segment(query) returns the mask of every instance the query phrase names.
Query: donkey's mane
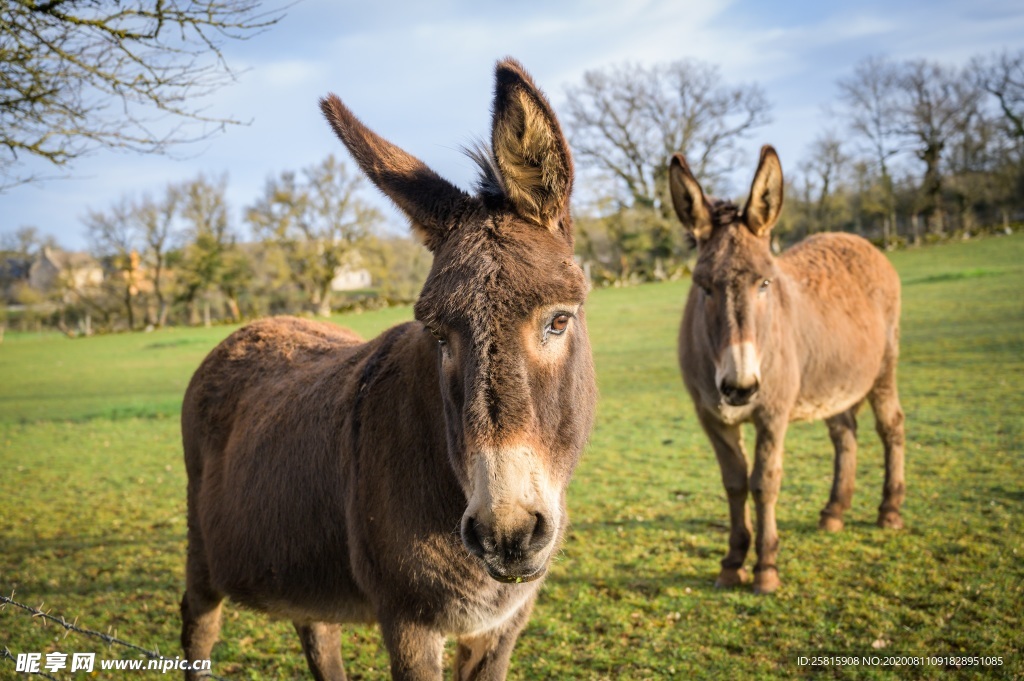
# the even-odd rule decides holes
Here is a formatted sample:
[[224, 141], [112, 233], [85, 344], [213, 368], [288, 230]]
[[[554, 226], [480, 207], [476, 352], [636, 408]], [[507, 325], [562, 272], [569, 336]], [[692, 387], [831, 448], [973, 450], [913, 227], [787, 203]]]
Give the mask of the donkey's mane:
[[506, 187], [496, 159], [491, 148], [481, 140], [477, 140], [470, 145], [463, 147], [463, 151], [477, 166], [480, 173], [475, 184], [475, 188], [480, 195], [486, 199], [505, 199], [508, 195]]
[[[712, 230], [716, 228], [729, 225], [736, 221], [739, 217], [741, 208], [730, 200], [708, 197], [711, 209], [711, 214]], [[697, 241], [692, 232], [686, 231], [685, 238], [688, 247], [692, 250], [697, 247]]]
[[736, 221], [739, 217], [740, 209], [736, 204], [728, 199], [711, 199], [711, 204], [712, 212], [711, 217], [713, 227], [726, 226]]

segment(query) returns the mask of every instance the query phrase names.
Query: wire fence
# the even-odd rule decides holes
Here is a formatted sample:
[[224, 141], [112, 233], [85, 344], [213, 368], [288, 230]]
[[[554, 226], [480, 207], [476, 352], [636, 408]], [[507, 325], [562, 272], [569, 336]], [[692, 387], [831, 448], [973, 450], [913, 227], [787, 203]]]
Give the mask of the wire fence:
[[[119, 646], [130, 649], [142, 654], [148, 659], [175, 662], [180, 662], [180, 658], [176, 659], [163, 656], [157, 651], [150, 650], [119, 638], [115, 636], [78, 626], [78, 617], [69, 623], [63, 616], [57, 617], [41, 610], [13, 600], [14, 593], [9, 597], [0, 595], [0, 612], [10, 605], [31, 614], [32, 618], [40, 618], [45, 621], [65, 628], [65, 638], [70, 631], [103, 641], [109, 646]], [[228, 681], [208, 671], [197, 671], [198, 676], [216, 681]], [[16, 663], [16, 658], [6, 645], [0, 653], [0, 657]], [[61, 680], [42, 671], [29, 672], [56, 681]]]
[[[11, 661], [12, 663], [17, 664], [17, 660], [6, 645], [3, 649], [0, 653], [0, 657]], [[43, 677], [55, 681], [61, 681], [61, 680], [45, 672], [39, 671], [35, 671], [31, 672], [23, 672]]]

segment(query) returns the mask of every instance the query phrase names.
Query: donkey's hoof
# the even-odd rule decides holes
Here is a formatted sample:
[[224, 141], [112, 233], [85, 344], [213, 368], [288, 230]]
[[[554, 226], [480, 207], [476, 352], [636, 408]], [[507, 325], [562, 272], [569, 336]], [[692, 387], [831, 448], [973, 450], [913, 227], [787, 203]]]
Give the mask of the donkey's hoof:
[[743, 585], [748, 581], [748, 575], [745, 569], [741, 567], [739, 568], [722, 568], [718, 577], [715, 583], [715, 588], [731, 588]]
[[819, 529], [827, 532], [838, 532], [842, 530], [844, 526], [844, 523], [842, 519], [831, 515], [822, 514], [818, 526]]
[[880, 512], [877, 522], [877, 525], [882, 528], [889, 529], [903, 529], [904, 525], [901, 514], [897, 511], [888, 511]]
[[753, 587], [753, 592], [758, 595], [763, 595], [775, 592], [781, 584], [777, 571], [774, 567], [755, 572]]

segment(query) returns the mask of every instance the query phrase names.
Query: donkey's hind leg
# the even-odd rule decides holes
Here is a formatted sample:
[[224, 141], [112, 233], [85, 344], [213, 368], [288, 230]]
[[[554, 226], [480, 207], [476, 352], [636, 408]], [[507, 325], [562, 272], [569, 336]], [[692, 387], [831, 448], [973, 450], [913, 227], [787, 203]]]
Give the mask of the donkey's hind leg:
[[331, 624], [320, 622], [305, 624], [293, 623], [298, 634], [310, 669], [316, 681], [345, 681], [346, 677], [340, 653], [341, 637], [341, 626], [337, 624]]
[[877, 524], [884, 528], [899, 529], [904, 526], [900, 511], [905, 495], [904, 460], [905, 437], [904, 428], [904, 414], [899, 401], [895, 376], [896, 360], [892, 359], [886, 366], [869, 396], [876, 420], [876, 428], [883, 444], [885, 456], [885, 478], [882, 502], [879, 508]]
[[851, 506], [855, 485], [857, 444], [856, 436], [857, 426], [856, 414], [859, 407], [859, 403], [848, 410], [825, 419], [835, 451], [833, 484], [828, 503], [821, 512], [818, 529], [834, 532], [843, 529], [843, 515]]
[[[219, 636], [221, 619], [221, 607], [224, 597], [211, 586], [209, 571], [205, 558], [202, 540], [196, 527], [190, 526], [186, 572], [186, 590], [181, 602], [182, 631], [181, 641], [186, 659], [190, 661], [211, 659], [211, 651]], [[190, 671], [185, 671], [185, 680], [202, 678], [202, 673], [196, 674]]]

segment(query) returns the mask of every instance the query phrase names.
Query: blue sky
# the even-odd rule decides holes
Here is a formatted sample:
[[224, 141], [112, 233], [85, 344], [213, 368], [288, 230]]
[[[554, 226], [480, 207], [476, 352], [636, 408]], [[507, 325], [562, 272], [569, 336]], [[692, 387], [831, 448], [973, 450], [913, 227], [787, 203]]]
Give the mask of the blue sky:
[[[197, 145], [178, 148], [172, 158], [100, 151], [77, 162], [70, 177], [18, 187], [0, 195], [0, 233], [31, 224], [73, 249], [88, 246], [81, 219], [89, 209], [105, 209], [123, 195], [160, 194], [168, 182], [227, 172], [235, 226], [246, 235], [240, 212], [259, 195], [268, 176], [311, 165], [330, 153], [349, 159], [320, 116], [316, 101], [326, 92], [336, 92], [364, 122], [456, 183], [468, 187], [473, 179], [473, 165], [459, 150], [464, 145], [488, 134], [493, 63], [508, 54], [522, 61], [559, 111], [566, 86], [578, 83], [586, 70], [626, 61], [648, 64], [692, 57], [719, 65], [727, 83], [759, 82], [774, 106], [772, 123], [756, 131], [746, 145], [751, 173], [761, 143], [775, 144], [785, 167], [796, 167], [813, 138], [827, 128], [842, 129], [824, 110], [837, 97], [836, 81], [865, 56], [881, 54], [896, 58], [930, 58], [953, 64], [964, 64], [972, 55], [1024, 47], [1024, 5], [1018, 0], [892, 0], [767, 2], [752, 0], [609, 0], [553, 2], [522, 0], [516, 3], [304, 0], [289, 9], [284, 20], [265, 34], [225, 45], [226, 58], [242, 76], [204, 103], [212, 114], [253, 121]], [[405, 228], [401, 217], [389, 209], [388, 220], [396, 231]], [[386, 205], [368, 188], [367, 198]]]

